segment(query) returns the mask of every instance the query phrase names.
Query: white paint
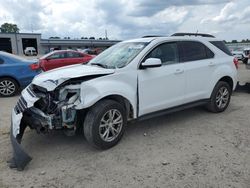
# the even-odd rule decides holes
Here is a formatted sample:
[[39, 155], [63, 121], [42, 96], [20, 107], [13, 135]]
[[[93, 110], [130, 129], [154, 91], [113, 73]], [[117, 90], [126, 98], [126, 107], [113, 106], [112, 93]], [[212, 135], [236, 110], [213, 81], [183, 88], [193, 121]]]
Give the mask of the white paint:
[[[61, 90], [79, 90], [79, 98], [73, 96], [71, 108], [82, 109], [90, 107], [103, 98], [110, 95], [118, 95], [123, 97], [129, 101], [132, 106], [134, 118], [153, 112], [195, 101], [202, 99], [208, 99], [210, 96], [216, 83], [224, 76], [228, 76], [232, 78], [234, 83], [234, 89], [237, 83], [237, 71], [233, 62], [233, 57], [227, 55], [209, 42], [218, 39], [201, 37], [160, 37], [156, 38], [152, 37], [132, 40], [123, 42], [148, 42], [149, 44], [125, 67], [117, 69], [107, 69], [91, 65], [74, 65], [49, 71], [41, 74], [35, 77], [32, 83], [45, 88], [49, 91], [53, 91], [59, 85], [69, 79], [93, 75], [106, 75], [82, 82], [80, 85], [69, 85]], [[214, 58], [190, 62], [170, 64], [152, 68], [138, 69], [144, 58], [152, 49], [161, 44], [166, 42], [181, 41], [186, 40], [199, 41], [203, 43], [213, 51], [215, 55]], [[32, 98], [25, 89], [22, 94], [28, 104], [30, 108], [38, 98]], [[12, 120], [15, 127], [15, 135], [19, 132], [18, 127], [21, 117], [13, 114]], [[152, 64], [160, 64], [156, 59]]]
[[21, 114], [23, 113], [17, 114], [15, 112], [13, 108], [12, 113], [12, 133], [15, 138], [17, 138], [15, 137], [19, 134], [20, 130], [20, 123], [23, 115]]

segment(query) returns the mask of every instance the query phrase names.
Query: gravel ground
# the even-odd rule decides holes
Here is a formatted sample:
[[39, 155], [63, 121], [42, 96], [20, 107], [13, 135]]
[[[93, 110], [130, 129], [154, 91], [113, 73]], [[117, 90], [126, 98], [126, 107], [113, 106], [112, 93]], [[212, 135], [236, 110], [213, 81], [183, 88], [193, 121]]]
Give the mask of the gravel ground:
[[[20, 172], [8, 168], [6, 162], [11, 156], [11, 147], [9, 138], [10, 112], [19, 97], [0, 98], [0, 187], [96, 187], [148, 187], [215, 188], [223, 187], [250, 188], [250, 117], [250, 95], [245, 92], [234, 92], [230, 106], [224, 113], [216, 114], [209, 113], [202, 108], [195, 108], [148, 120], [129, 124], [122, 140], [117, 146], [106, 151], [101, 151], [94, 149], [87, 144], [85, 139], [80, 135], [72, 137], [67, 137], [59, 131], [44, 135], [37, 135], [35, 131], [26, 130], [23, 141], [23, 146], [33, 159], [24, 171]], [[241, 82], [250, 81], [250, 72], [241, 65], [239, 78]]]

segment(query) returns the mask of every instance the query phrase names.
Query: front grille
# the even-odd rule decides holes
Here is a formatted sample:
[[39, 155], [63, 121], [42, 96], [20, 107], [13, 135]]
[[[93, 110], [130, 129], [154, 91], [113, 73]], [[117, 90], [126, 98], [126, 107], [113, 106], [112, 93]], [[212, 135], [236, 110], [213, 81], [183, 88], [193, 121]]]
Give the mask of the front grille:
[[27, 108], [27, 103], [23, 97], [24, 96], [20, 96], [19, 100], [18, 100], [17, 104], [14, 109], [17, 114], [24, 112]]
[[32, 89], [30, 90], [34, 92], [32, 93], [41, 93], [46, 94], [47, 92], [48, 91], [44, 88], [33, 84], [31, 84], [29, 88]]
[[31, 84], [27, 89], [27, 91], [32, 97], [36, 97], [36, 95], [33, 91], [33, 88]]

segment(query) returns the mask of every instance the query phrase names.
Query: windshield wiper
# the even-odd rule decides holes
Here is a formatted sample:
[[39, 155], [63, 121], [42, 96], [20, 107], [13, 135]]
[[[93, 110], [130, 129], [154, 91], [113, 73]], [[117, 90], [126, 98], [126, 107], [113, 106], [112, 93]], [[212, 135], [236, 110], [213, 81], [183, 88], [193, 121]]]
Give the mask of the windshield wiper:
[[98, 63], [91, 63], [91, 65], [95, 65], [99, 66], [103, 68], [108, 68], [108, 66], [104, 64]]

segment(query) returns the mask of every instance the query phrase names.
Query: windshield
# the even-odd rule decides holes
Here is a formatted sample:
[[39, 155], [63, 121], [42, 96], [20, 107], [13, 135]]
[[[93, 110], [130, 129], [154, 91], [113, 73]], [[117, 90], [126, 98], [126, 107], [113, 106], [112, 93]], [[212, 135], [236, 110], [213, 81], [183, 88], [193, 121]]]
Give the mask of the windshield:
[[144, 42], [124, 42], [126, 43], [121, 42], [109, 48], [93, 59], [89, 62], [89, 64], [94, 65], [98, 65], [105, 68], [121, 68], [125, 66], [131, 62], [145, 47], [148, 43]]
[[42, 56], [40, 59], [45, 59], [51, 55], [55, 53], [55, 51], [51, 51], [53, 52], [50, 52]]

